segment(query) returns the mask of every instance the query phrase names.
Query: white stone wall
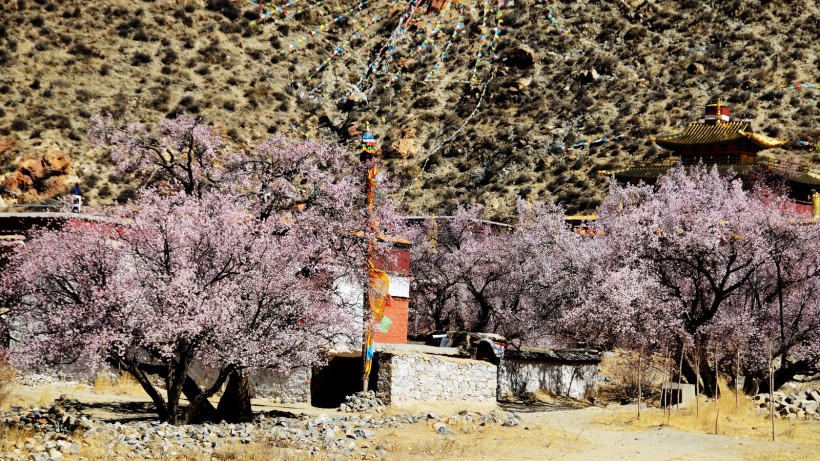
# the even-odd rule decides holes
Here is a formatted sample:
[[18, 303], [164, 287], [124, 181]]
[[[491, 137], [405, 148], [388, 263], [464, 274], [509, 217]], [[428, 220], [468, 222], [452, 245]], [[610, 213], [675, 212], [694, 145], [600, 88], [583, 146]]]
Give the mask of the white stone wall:
[[311, 371], [309, 367], [299, 367], [284, 373], [278, 373], [270, 371], [260, 371], [251, 374], [250, 379], [254, 389], [254, 393], [256, 397], [278, 399], [283, 402], [287, 403], [300, 402], [306, 402], [310, 401], [310, 387]]
[[379, 357], [378, 395], [387, 403], [398, 406], [422, 402], [450, 401], [496, 402], [497, 367], [489, 362], [419, 353], [381, 353]]
[[597, 381], [597, 363], [566, 363], [520, 360], [516, 359], [504, 359], [499, 366], [498, 377], [498, 394], [500, 399], [509, 394], [520, 395], [530, 394], [538, 391], [580, 399], [585, 398], [588, 392], [595, 390]]

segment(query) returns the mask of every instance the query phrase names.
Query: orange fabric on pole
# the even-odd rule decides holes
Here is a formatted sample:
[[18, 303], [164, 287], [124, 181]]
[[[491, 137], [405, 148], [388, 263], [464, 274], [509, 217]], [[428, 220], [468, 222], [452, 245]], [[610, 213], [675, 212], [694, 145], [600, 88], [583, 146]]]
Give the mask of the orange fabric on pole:
[[369, 272], [369, 289], [368, 296], [369, 306], [374, 320], [377, 322], [381, 321], [386, 306], [388, 302], [389, 293], [389, 277], [386, 272], [371, 265]]

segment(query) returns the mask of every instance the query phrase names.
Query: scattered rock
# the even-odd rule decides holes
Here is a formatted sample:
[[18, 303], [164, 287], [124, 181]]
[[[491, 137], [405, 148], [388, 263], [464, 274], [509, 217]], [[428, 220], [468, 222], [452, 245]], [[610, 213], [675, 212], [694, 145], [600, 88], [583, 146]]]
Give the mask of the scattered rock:
[[374, 391], [368, 391], [366, 392], [358, 392], [352, 395], [345, 397], [345, 402], [340, 405], [339, 411], [348, 412], [372, 412], [379, 413], [384, 411], [385, 407], [382, 401], [376, 397]]
[[699, 63], [695, 63], [693, 62], [687, 67], [687, 71], [689, 74], [696, 75], [701, 75], [705, 73], [705, 69], [703, 65]]
[[433, 424], [433, 428], [436, 432], [437, 433], [441, 435], [454, 435], [455, 433], [448, 427], [444, 424], [440, 422], [437, 422]]
[[809, 389], [809, 390], [798, 392], [791, 392], [787, 394], [783, 392], [765, 393], [758, 394], [752, 397], [753, 402], [758, 406], [761, 414], [769, 415], [770, 405], [773, 404], [775, 416], [790, 419], [812, 419], [817, 415], [820, 410], [820, 392], [816, 389]]
[[592, 68], [590, 69], [584, 70], [579, 73], [577, 78], [580, 82], [584, 84], [588, 84], [593, 82], [597, 80], [600, 76], [596, 69]]

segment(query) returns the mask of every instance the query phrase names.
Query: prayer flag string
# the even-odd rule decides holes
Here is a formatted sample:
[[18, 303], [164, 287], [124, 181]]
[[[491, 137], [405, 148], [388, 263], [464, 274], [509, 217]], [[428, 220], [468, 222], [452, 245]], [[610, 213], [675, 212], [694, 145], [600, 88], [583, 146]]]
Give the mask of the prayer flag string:
[[252, 0], [248, 0], [248, 3], [259, 8], [261, 10], [266, 10], [260, 14], [260, 19], [249, 22], [249, 25], [254, 26], [260, 23], [268, 20], [272, 18], [274, 14], [287, 14], [287, 8], [298, 2], [300, 0], [291, 0], [286, 3], [279, 5], [274, 4], [273, 2], [259, 3]]
[[346, 12], [336, 15], [330, 20], [322, 24], [298, 38], [295, 42], [289, 44], [287, 48], [282, 48], [277, 52], [281, 55], [285, 55], [291, 52], [295, 52], [301, 45], [305, 44], [314, 38], [332, 29], [333, 26], [340, 21], [360, 11], [365, 7], [369, 5], [369, 1], [366, 0], [347, 10]]
[[394, 50], [399, 37], [406, 31], [407, 25], [423, 1], [424, 0], [416, 0], [415, 2], [411, 2], [409, 7], [400, 20], [397, 26], [376, 54], [373, 60], [369, 65], [358, 81], [355, 86], [361, 91], [365, 86], [366, 82], [370, 81], [379, 67], [384, 57], [387, 50], [392, 47]]
[[480, 34], [478, 48], [475, 63], [471, 72], [470, 78], [469, 80], [476, 85], [478, 82], [476, 78], [477, 69], [484, 51], [484, 47], [486, 43], [488, 30], [487, 19], [489, 15], [490, 7], [490, 0], [484, 0], [482, 16], [482, 22], [480, 28]]
[[[425, 37], [421, 44], [416, 47], [407, 58], [409, 60], [413, 59], [417, 54], [425, 50], [429, 46], [431, 46], [431, 38], [435, 36], [441, 29], [443, 22], [449, 15], [452, 3], [448, 2], [443, 10], [438, 15], [437, 21], [434, 26], [432, 31], [428, 34]], [[399, 68], [390, 78], [384, 86], [385, 89], [390, 88], [397, 79], [403, 74], [404, 70], [407, 66], [405, 65]]]
[[423, 80], [423, 83], [427, 83], [439, 70], [443, 62], [446, 58], [449, 50], [456, 39], [464, 28], [464, 5], [459, 6], [459, 15], [454, 30], [446, 44], [443, 51], [438, 57], [431, 70], [428, 72]]
[[365, 24], [361, 26], [349, 37], [335, 47], [333, 51], [329, 54], [307, 79], [307, 81], [311, 81], [337, 58], [344, 55], [346, 53], [345, 49], [350, 49], [353, 41], [356, 37], [360, 36], [374, 24], [381, 19], [381, 14], [376, 14], [372, 19]]
[[785, 84], [784, 83], [783, 88], [788, 89], [805, 88], [813, 90], [817, 88], [819, 84], [812, 83], [796, 82], [792, 82], [794, 83]]
[[547, 0], [546, 2], [547, 10], [547, 17], [550, 22], [559, 33], [569, 34], [569, 31], [563, 28], [557, 20], [554, 15], [554, 9], [551, 1]]

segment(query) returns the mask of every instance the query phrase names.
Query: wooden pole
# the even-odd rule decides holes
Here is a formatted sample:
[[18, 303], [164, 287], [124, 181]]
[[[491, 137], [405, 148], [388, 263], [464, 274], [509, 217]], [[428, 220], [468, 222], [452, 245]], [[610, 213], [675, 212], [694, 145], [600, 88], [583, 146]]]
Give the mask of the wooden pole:
[[773, 377], [772, 354], [771, 345], [769, 348], [769, 359], [768, 363], [769, 367], [769, 399], [770, 415], [772, 430], [772, 441], [775, 441], [775, 429], [774, 406], [774, 391], [773, 386], [774, 382]]
[[717, 349], [715, 349], [714, 357], [715, 371], [715, 403], [716, 407], [715, 430], [715, 434], [718, 434], [719, 424], [720, 403], [719, 400], [719, 383], [718, 360], [718, 356]]
[[686, 351], [685, 345], [682, 344], [681, 351], [679, 366], [678, 387], [680, 394], [676, 402], [676, 409], [679, 409], [679, 406], [682, 395], [682, 392], [680, 391], [680, 387], [682, 383], [682, 365]]
[[695, 382], [696, 390], [696, 416], [699, 416], [699, 394], [700, 376], [699, 372], [700, 364], [700, 349], [696, 347], [694, 350], [695, 352], [695, 358], [696, 378], [695, 376], [696, 384]]
[[639, 351], [638, 360], [638, 400], [637, 419], [640, 420], [642, 399], [642, 357], [643, 347], [641, 347]]
[[[375, 210], [375, 194], [376, 184], [375, 177], [378, 172], [378, 161], [372, 164], [367, 173], [366, 180], [366, 204], [368, 216], [368, 220], [365, 238], [369, 238], [368, 245], [365, 270], [368, 275], [367, 280], [367, 285], [364, 290], [363, 323], [363, 334], [362, 357], [363, 361], [362, 384], [362, 391], [367, 392], [369, 377], [372, 365], [372, 357], [368, 357], [368, 353], [372, 346], [374, 332], [372, 319], [373, 315], [370, 302], [371, 290], [369, 273], [374, 266], [374, 242], [377, 232], [377, 224], [374, 216]], [[379, 159], [376, 155], [375, 141], [372, 136], [368, 122], [362, 138], [362, 148], [365, 159]]]

